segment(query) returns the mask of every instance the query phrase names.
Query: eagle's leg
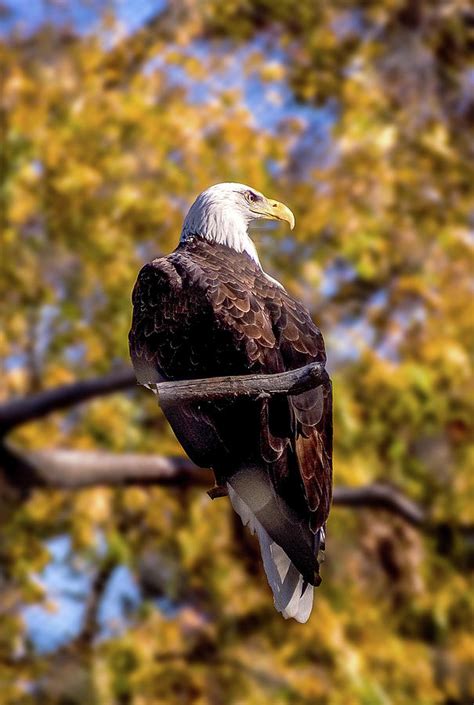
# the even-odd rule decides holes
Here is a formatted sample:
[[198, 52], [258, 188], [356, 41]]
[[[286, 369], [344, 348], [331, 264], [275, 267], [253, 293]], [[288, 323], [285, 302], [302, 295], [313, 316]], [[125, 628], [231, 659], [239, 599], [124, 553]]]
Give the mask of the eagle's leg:
[[212, 488], [207, 491], [208, 496], [212, 499], [217, 499], [215, 498], [223, 497], [228, 495], [227, 487], [224, 478], [220, 476], [220, 474], [214, 470], [215, 480], [215, 484]]

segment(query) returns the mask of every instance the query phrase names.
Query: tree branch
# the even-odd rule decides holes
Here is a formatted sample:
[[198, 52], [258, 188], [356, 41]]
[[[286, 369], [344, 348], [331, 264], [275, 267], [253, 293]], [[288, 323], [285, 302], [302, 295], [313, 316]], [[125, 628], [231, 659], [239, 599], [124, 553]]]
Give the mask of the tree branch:
[[11, 444], [4, 444], [0, 449], [0, 462], [10, 483], [25, 493], [36, 487], [44, 487], [73, 490], [100, 485], [110, 486], [119, 485], [168, 485], [175, 486], [192, 485], [208, 487], [214, 483], [214, 477], [210, 470], [199, 469], [188, 459], [179, 457], [149, 456], [142, 454], [116, 454], [108, 452], [56, 449], [36, 451], [20, 451]]
[[330, 381], [329, 377], [322, 363], [315, 362], [298, 369], [276, 374], [260, 374], [216, 377], [203, 379], [172, 381], [158, 383], [154, 386], [158, 394], [160, 405], [169, 406], [199, 400], [207, 401], [242, 396], [257, 397], [261, 395], [295, 395]]
[[386, 510], [399, 516], [413, 526], [419, 527], [423, 525], [427, 522], [427, 514], [421, 507], [393, 487], [387, 484], [375, 483], [370, 485], [366, 485], [362, 487], [341, 487], [335, 488], [333, 503], [336, 505], [355, 508], [369, 508]]
[[[25, 493], [35, 487], [44, 487], [74, 490], [100, 485], [110, 486], [121, 485], [193, 486], [210, 487], [214, 481], [213, 473], [207, 469], [201, 469], [185, 458], [137, 454], [120, 454], [72, 450], [47, 450], [22, 452], [10, 445], [0, 455], [0, 460], [10, 482]], [[345, 507], [383, 509], [399, 516], [417, 528], [427, 523], [426, 513], [415, 503], [390, 486], [381, 484], [373, 484], [357, 488], [340, 487], [334, 489], [333, 505]]]
[[125, 369], [107, 375], [62, 386], [26, 397], [4, 403], [0, 407], [0, 436], [4, 435], [17, 426], [40, 418], [52, 412], [86, 401], [95, 397], [115, 392], [131, 387], [137, 383], [132, 369]]
[[93, 579], [91, 587], [87, 597], [82, 625], [79, 634], [67, 645], [68, 649], [79, 646], [91, 646], [97, 634], [99, 628], [98, 619], [100, 604], [110, 578], [116, 565], [116, 561], [107, 556], [100, 565]]

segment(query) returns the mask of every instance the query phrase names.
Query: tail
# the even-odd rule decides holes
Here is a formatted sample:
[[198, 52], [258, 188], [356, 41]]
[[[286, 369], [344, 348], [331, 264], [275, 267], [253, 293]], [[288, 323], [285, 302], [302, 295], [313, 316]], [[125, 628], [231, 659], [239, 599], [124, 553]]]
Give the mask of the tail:
[[258, 537], [266, 576], [273, 593], [275, 606], [285, 619], [292, 618], [302, 623], [307, 621], [312, 610], [314, 586], [319, 584], [317, 553], [324, 540], [324, 529], [320, 529], [315, 536], [298, 521], [295, 516], [293, 522], [289, 508], [283, 513], [274, 495], [267, 473], [259, 468], [248, 468], [239, 471], [228, 479], [227, 485], [229, 497], [234, 509], [239, 515], [242, 521]]

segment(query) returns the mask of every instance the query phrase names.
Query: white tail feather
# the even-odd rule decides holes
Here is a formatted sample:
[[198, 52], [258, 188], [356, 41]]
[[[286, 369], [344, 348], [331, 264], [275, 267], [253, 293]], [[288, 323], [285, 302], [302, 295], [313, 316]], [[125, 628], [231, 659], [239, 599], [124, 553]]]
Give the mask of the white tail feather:
[[304, 624], [308, 619], [312, 608], [314, 587], [309, 584], [305, 584], [302, 576], [293, 564], [283, 549], [271, 539], [267, 532], [247, 505], [229, 484], [227, 484], [229, 498], [234, 509], [240, 517], [244, 525], [249, 527], [250, 531], [258, 537], [265, 571], [268, 581], [273, 593], [275, 606], [285, 619], [292, 618]]

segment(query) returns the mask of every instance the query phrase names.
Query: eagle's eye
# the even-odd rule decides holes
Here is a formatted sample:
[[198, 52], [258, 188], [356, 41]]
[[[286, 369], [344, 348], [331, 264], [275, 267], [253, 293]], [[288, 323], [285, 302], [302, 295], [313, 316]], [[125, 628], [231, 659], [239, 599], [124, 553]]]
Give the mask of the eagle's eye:
[[260, 200], [259, 196], [253, 192], [251, 191], [247, 191], [245, 194], [246, 199], [251, 203], [253, 203], [259, 200]]

